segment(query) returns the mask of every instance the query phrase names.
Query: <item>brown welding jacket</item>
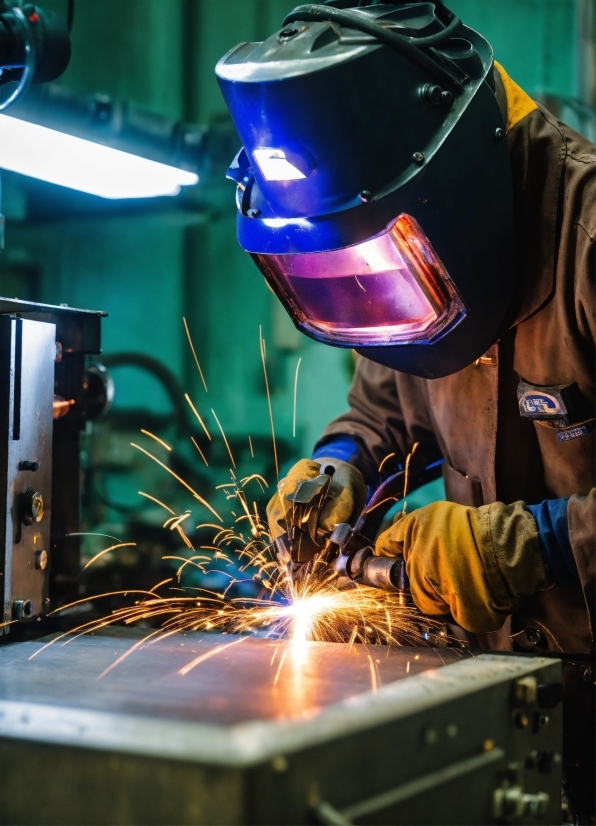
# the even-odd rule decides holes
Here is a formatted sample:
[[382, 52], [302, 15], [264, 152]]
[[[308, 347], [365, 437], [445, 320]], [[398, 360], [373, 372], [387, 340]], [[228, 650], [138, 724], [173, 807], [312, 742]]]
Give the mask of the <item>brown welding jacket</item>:
[[581, 582], [578, 586], [554, 587], [526, 600], [502, 630], [477, 640], [484, 647], [511, 649], [513, 640], [528, 648], [585, 655], [592, 650], [595, 582], [595, 454], [594, 433], [567, 441], [558, 441], [555, 430], [520, 416], [516, 391], [520, 379], [539, 386], [578, 384], [589, 411], [594, 411], [595, 327], [596, 147], [542, 108], [535, 106], [512, 126], [513, 97], [505, 75], [502, 82], [497, 76], [497, 96], [503, 110], [507, 106], [509, 144], [514, 186], [518, 263], [517, 285], [505, 333], [480, 361], [448, 377], [430, 380], [399, 373], [360, 357], [349, 396], [350, 410], [327, 426], [321, 444], [336, 434], [348, 434], [360, 442], [364, 474], [373, 479], [382, 460], [393, 451], [401, 459], [416, 441], [429, 461], [443, 455], [447, 499], [463, 504], [476, 506], [497, 501], [536, 504], [547, 498], [571, 497], [568, 508], [571, 543]]

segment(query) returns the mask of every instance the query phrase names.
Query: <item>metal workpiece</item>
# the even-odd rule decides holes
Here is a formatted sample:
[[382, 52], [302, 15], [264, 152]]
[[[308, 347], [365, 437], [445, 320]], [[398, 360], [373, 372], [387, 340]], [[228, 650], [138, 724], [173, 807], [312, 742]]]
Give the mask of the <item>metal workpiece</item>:
[[[505, 823], [551, 824], [560, 822], [561, 710], [556, 700], [561, 664], [550, 659], [432, 649], [319, 643], [295, 644], [263, 638], [186, 632], [142, 647], [139, 635], [80, 637], [63, 646], [64, 639], [43, 649], [44, 641], [11, 644], [0, 648], [0, 821], [7, 823], [353, 823], [464, 824]], [[35, 796], [21, 782], [24, 775], [35, 776]], [[528, 718], [528, 725], [518, 726], [520, 712]], [[540, 707], [541, 699], [549, 698], [549, 709]]]

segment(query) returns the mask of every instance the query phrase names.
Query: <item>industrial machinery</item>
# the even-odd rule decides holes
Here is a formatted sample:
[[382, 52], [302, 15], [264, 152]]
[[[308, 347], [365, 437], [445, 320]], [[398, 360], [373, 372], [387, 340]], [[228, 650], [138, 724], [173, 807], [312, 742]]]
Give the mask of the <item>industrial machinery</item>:
[[560, 664], [552, 659], [483, 653], [477, 656], [448, 649], [368, 646], [311, 642], [301, 645], [261, 638], [193, 633], [159, 639], [152, 645], [111, 633], [44, 647], [44, 640], [0, 647], [0, 820], [4, 823], [222, 824], [227, 823], [560, 824], [561, 741]]
[[79, 573], [79, 434], [86, 424], [109, 405], [113, 391], [109, 376], [100, 365], [86, 362], [86, 356], [100, 353], [100, 324], [102, 313], [0, 298], [0, 532], [1, 540], [0, 561], [3, 601], [2, 631], [6, 633], [15, 622], [42, 615], [59, 605]]

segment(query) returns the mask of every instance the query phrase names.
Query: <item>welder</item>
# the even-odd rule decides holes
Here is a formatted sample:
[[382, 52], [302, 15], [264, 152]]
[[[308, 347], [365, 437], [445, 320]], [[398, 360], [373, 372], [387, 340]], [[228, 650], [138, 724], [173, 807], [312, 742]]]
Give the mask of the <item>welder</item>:
[[299, 483], [332, 468], [332, 482], [318, 521], [322, 532], [355, 519], [374, 489], [401, 466], [415, 441], [419, 465], [443, 474], [447, 498], [401, 516], [375, 540], [376, 555], [404, 557], [413, 600], [424, 614], [446, 616], [478, 647], [564, 655], [565, 791], [578, 821], [594, 822], [594, 703], [593, 634], [594, 612], [594, 296], [596, 213], [596, 147], [534, 102], [493, 58], [491, 45], [439, 2], [382, 4], [336, 0], [296, 8], [266, 42], [240, 44], [217, 63], [218, 80], [243, 144], [228, 173], [237, 182], [238, 236], [299, 329], [316, 340], [357, 351], [357, 364], [349, 398], [350, 410], [327, 426], [311, 456], [292, 467], [268, 506], [268, 518], [274, 538], [287, 530], [296, 511], [290, 498]]

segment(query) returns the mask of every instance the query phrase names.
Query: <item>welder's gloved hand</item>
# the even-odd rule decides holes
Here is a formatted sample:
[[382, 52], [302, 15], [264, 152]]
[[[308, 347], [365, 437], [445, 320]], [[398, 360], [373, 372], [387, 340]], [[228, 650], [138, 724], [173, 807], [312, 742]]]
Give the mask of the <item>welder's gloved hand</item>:
[[436, 502], [404, 516], [400, 515], [391, 527], [378, 537], [374, 553], [381, 556], [404, 556], [413, 600], [422, 612], [429, 615], [451, 614], [457, 623], [467, 631], [481, 633], [497, 630], [516, 608], [520, 599], [551, 587], [552, 580], [541, 555], [536, 522], [522, 501], [507, 505], [500, 503], [474, 508], [447, 502]]
[[327, 467], [333, 467], [334, 471], [327, 499], [321, 511], [318, 522], [318, 527], [325, 531], [332, 531], [337, 523], [352, 521], [359, 515], [366, 501], [367, 491], [363, 476], [359, 470], [348, 462], [333, 458], [327, 459], [323, 457], [316, 460], [302, 459], [292, 467], [287, 475], [279, 484], [279, 491], [274, 494], [267, 507], [267, 516], [272, 538], [276, 538], [287, 531], [295, 511], [291, 501], [287, 501], [288, 494], [293, 493], [300, 482], [315, 478]]

